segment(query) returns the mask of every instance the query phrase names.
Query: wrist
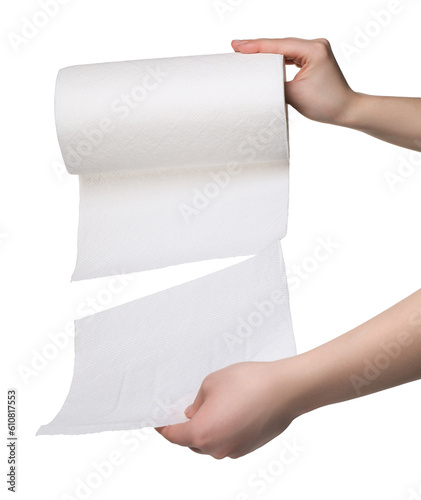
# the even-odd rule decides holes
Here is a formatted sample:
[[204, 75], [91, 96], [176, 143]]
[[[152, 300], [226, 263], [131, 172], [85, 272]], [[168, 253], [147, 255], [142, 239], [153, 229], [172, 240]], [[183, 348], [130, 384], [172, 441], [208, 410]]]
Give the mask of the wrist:
[[349, 383], [346, 377], [345, 363], [335, 342], [330, 342], [303, 353], [292, 357], [277, 361], [277, 376], [278, 390], [285, 395], [284, 401], [288, 406], [288, 410], [292, 419], [326, 405], [349, 399]]
[[334, 124], [340, 126], [357, 130], [363, 129], [364, 116], [366, 115], [367, 111], [368, 101], [371, 96], [363, 93], [355, 92], [350, 89], [350, 94], [346, 100], [342, 110]]
[[294, 390], [290, 402], [292, 411], [295, 417], [302, 415], [322, 406], [319, 396], [323, 390], [320, 386], [321, 382], [322, 367], [319, 364], [312, 350], [298, 355], [291, 359], [291, 373], [293, 377]]
[[[316, 388], [315, 379], [315, 368], [313, 360], [309, 360], [308, 353], [305, 353], [283, 359], [273, 362], [274, 371], [273, 378], [275, 389], [275, 400], [280, 400], [281, 406], [278, 410], [281, 415], [289, 414], [291, 421], [299, 416], [312, 410], [320, 406], [317, 395], [320, 391]], [[278, 394], [282, 394], [282, 398], [279, 398]]]

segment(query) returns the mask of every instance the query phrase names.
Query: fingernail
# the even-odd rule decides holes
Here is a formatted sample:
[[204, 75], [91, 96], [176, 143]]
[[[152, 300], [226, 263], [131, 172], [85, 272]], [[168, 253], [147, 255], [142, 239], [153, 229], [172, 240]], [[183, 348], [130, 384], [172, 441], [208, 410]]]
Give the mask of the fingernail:
[[235, 42], [240, 44], [247, 43], [247, 40], [232, 40]]

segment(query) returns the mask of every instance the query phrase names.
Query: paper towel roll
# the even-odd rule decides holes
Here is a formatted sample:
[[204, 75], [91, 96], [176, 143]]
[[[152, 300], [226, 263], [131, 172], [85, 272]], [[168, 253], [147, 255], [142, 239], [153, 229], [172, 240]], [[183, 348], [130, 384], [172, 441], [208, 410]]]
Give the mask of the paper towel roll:
[[122, 171], [193, 167], [225, 167], [232, 162], [243, 165], [248, 164], [278, 163], [288, 160], [288, 143], [286, 139], [285, 105], [282, 82], [284, 78], [283, 57], [276, 54], [233, 54], [226, 54], [158, 59], [74, 66], [62, 69], [57, 77], [55, 105], [57, 130], [60, 145], [68, 171], [75, 174], [87, 174]]
[[236, 53], [76, 66], [62, 69], [57, 78], [55, 106], [58, 137], [67, 170], [79, 175], [81, 192], [77, 266], [73, 275], [74, 280], [138, 271], [207, 259], [256, 254], [271, 242], [284, 236], [286, 231], [288, 198], [288, 146], [283, 81], [283, 57], [275, 54], [245, 55]]
[[60, 70], [57, 80], [55, 102], [57, 133], [67, 170], [80, 177], [80, 215], [75, 280], [144, 270], [206, 259], [246, 255], [257, 255], [243, 263], [186, 284], [77, 321], [75, 372], [70, 392], [64, 406], [52, 423], [40, 429], [39, 434], [95, 432], [101, 430], [126, 429], [185, 421], [184, 407], [191, 402], [206, 373], [238, 361], [253, 360], [267, 361], [295, 354], [284, 265], [279, 242], [287, 228], [289, 159], [283, 57], [276, 54], [241, 54], [235, 53], [75, 66]]

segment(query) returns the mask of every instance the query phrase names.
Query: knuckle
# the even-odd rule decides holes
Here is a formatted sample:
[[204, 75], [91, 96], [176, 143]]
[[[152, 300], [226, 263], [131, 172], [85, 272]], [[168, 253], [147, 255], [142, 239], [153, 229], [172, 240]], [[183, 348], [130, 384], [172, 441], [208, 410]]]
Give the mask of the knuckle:
[[201, 384], [201, 389], [204, 390], [208, 389], [211, 384], [211, 382], [210, 375], [207, 375], [203, 380]]
[[313, 40], [313, 50], [319, 55], [323, 57], [327, 57], [328, 56], [331, 49], [330, 48], [330, 44], [328, 40], [323, 38], [319, 39], [317, 39]]
[[209, 390], [213, 385], [214, 383], [214, 378], [212, 373], [210, 374], [208, 374], [203, 380], [201, 386], [202, 390], [205, 391]]
[[169, 442], [174, 444], [174, 440], [171, 435], [168, 432], [164, 431], [166, 432], [162, 432], [162, 436], [168, 441], [169, 441]]
[[314, 40], [314, 41], [319, 43], [323, 45], [328, 48], [330, 47], [330, 42], [325, 38], [318, 38]]
[[194, 447], [196, 447], [202, 450], [206, 450], [209, 444], [209, 433], [205, 430], [207, 429], [200, 428], [198, 429], [193, 429], [192, 432], [192, 440]]
[[226, 454], [222, 451], [216, 451], [211, 454], [211, 455], [214, 459], [219, 460], [226, 458]]

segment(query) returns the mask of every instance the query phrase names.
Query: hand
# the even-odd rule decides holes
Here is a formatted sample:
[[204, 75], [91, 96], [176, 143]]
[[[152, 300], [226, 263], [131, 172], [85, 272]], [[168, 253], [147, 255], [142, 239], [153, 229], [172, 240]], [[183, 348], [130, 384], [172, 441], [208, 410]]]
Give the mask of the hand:
[[170, 442], [188, 447], [196, 452], [210, 455], [217, 459], [226, 457], [237, 458], [260, 447], [284, 431], [295, 417], [292, 395], [296, 393], [292, 389], [296, 381], [295, 372], [292, 368], [294, 357], [274, 362], [246, 362], [234, 364], [210, 374], [204, 379], [193, 404], [184, 411], [190, 420], [184, 423], [155, 428], [159, 433]]
[[296, 417], [320, 407], [369, 394], [415, 380], [421, 379], [421, 289], [410, 296], [358, 327], [320, 346], [299, 355], [271, 362], [246, 362], [234, 364], [210, 374], [204, 379], [193, 404], [184, 411], [190, 420], [184, 423], [155, 428], [158, 432], [171, 442], [188, 447], [197, 452], [207, 454], [219, 459], [224, 457], [237, 458], [260, 447], [284, 431]]
[[284, 55], [286, 64], [295, 64], [300, 69], [292, 81], [286, 82], [285, 87], [286, 101], [306, 117], [316, 121], [352, 128], [366, 133], [377, 138], [405, 148], [421, 151], [421, 98], [376, 96], [355, 92], [348, 85], [336, 61], [328, 41], [324, 39], [307, 40], [295, 38], [277, 39], [236, 40], [231, 43], [235, 51], [247, 54], [256, 53], [276, 53]]
[[345, 125], [348, 120], [348, 115], [352, 109], [356, 96], [347, 83], [336, 61], [328, 41], [324, 39], [308, 40], [293, 38], [278, 39], [236, 40], [231, 43], [234, 51], [248, 54], [253, 53], [276, 53], [284, 55], [286, 64], [294, 64], [301, 69], [292, 81], [286, 82], [285, 90], [286, 94], [286, 101], [306, 117], [317, 121], [339, 125]]

